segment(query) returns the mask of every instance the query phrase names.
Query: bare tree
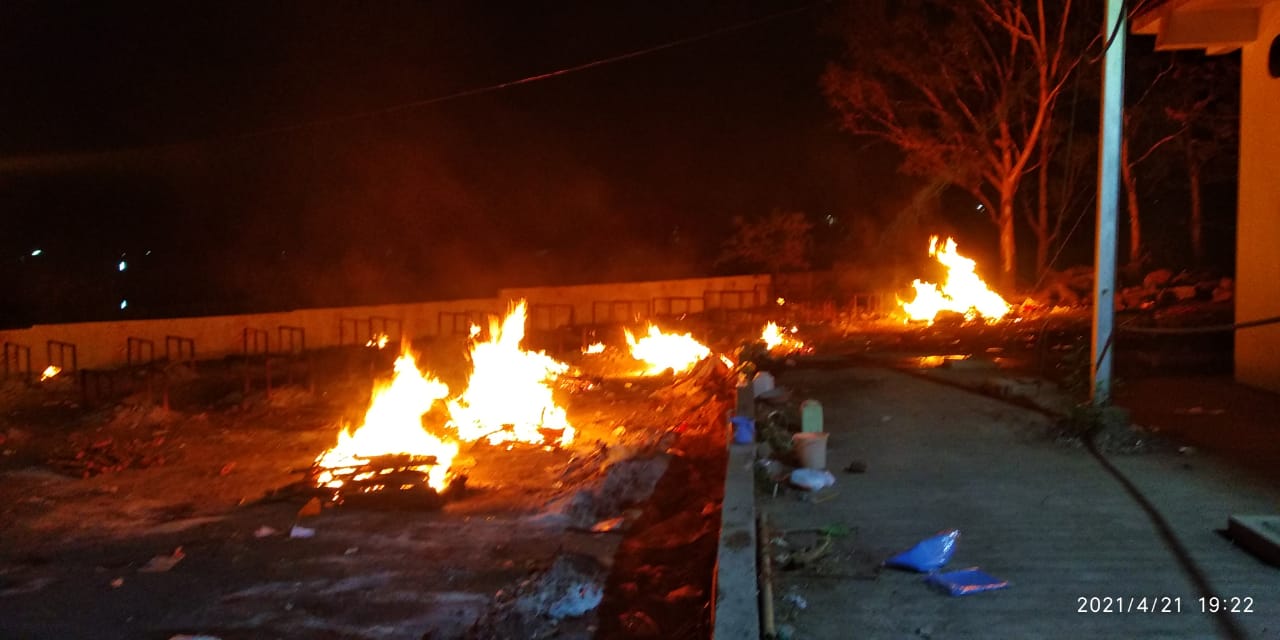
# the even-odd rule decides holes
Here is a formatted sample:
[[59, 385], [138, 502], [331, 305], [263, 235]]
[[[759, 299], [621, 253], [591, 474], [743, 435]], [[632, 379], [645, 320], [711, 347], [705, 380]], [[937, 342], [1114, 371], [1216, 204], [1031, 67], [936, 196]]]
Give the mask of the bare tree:
[[1173, 76], [1180, 89], [1164, 108], [1164, 115], [1184, 132], [1178, 139], [1188, 176], [1190, 206], [1189, 225], [1189, 240], [1193, 258], [1197, 265], [1202, 265], [1205, 259], [1202, 187], [1206, 179], [1206, 170], [1216, 159], [1229, 154], [1238, 142], [1239, 58], [1223, 56], [1188, 61], [1175, 67]]
[[[842, 116], [842, 126], [851, 133], [879, 137], [898, 147], [906, 156], [904, 170], [915, 174], [940, 177], [968, 191], [981, 203], [999, 232], [1003, 289], [1012, 290], [1016, 283], [1015, 202], [1022, 179], [1033, 169], [1040, 139], [1049, 124], [1065, 82], [1082, 58], [1071, 31], [1073, 0], [1013, 0], [907, 0], [869, 8], [860, 3], [845, 34], [847, 50], [842, 62], [829, 67], [822, 81], [829, 101]], [[1047, 235], [1047, 222], [1039, 227]]]

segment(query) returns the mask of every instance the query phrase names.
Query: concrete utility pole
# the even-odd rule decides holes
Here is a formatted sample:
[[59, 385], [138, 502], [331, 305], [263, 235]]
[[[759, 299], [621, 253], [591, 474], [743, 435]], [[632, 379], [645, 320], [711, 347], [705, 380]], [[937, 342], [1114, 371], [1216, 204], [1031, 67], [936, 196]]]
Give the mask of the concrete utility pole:
[[1094, 407], [1102, 407], [1110, 404], [1114, 335], [1114, 300], [1116, 281], [1117, 243], [1117, 212], [1119, 199], [1125, 50], [1127, 27], [1123, 0], [1106, 0], [1103, 36], [1106, 46], [1102, 87], [1099, 158], [1098, 195], [1096, 223], [1094, 314], [1091, 347], [1091, 400]]

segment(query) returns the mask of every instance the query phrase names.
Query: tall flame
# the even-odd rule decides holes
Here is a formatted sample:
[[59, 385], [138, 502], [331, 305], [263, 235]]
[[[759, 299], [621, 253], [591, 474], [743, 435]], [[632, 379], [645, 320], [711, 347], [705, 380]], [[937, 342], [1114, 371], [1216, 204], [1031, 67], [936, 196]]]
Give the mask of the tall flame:
[[930, 236], [930, 255], [947, 268], [947, 275], [941, 285], [916, 280], [911, 284], [917, 294], [912, 302], [899, 301], [903, 309], [910, 319], [932, 322], [939, 312], [950, 311], [959, 313], [971, 320], [979, 316], [989, 321], [998, 320], [1007, 314], [1011, 307], [1001, 296], [990, 289], [975, 272], [976, 262], [957, 253], [955, 239], [949, 238], [940, 246], [938, 236]]
[[49, 365], [42, 373], [40, 380], [42, 382], [53, 378], [59, 375], [62, 369], [60, 367], [53, 365]]
[[370, 457], [399, 454], [436, 457], [436, 463], [427, 469], [428, 485], [440, 491], [447, 486], [447, 472], [459, 449], [458, 443], [429, 433], [423, 428], [422, 418], [436, 401], [448, 397], [448, 387], [431, 376], [420, 372], [412, 355], [407, 351], [395, 361], [393, 378], [390, 383], [376, 386], [362, 425], [353, 432], [344, 427], [335, 446], [318, 457], [315, 466], [326, 469], [357, 466]]
[[559, 442], [562, 446], [570, 444], [574, 437], [574, 428], [569, 424], [565, 410], [554, 402], [551, 384], [569, 367], [541, 352], [526, 352], [519, 347], [525, 335], [526, 305], [522, 300], [499, 325], [497, 320], [491, 321], [488, 341], [474, 343], [471, 351], [472, 371], [466, 391], [458, 398], [447, 403], [460, 439], [470, 441], [486, 438], [490, 444], [515, 441], [539, 444], [546, 440], [545, 431], [560, 432]]
[[709, 349], [693, 338], [691, 334], [665, 334], [651, 323], [648, 327], [648, 334], [637, 339], [629, 330], [624, 329], [625, 337], [630, 349], [632, 357], [645, 363], [648, 367], [645, 373], [649, 375], [657, 375], [671, 368], [676, 374], [688, 370], [711, 353]]

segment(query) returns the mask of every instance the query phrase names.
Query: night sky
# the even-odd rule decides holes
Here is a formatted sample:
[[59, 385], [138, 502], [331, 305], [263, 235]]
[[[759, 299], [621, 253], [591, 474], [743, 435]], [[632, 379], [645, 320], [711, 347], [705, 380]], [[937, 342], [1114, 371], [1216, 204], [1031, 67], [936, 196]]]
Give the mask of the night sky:
[[[819, 229], [820, 268], [877, 244], [872, 233], [907, 202], [920, 182], [900, 176], [892, 150], [842, 133], [818, 86], [823, 67], [840, 51], [827, 4], [775, 2], [649, 2], [108, 3], [13, 1], [0, 4], [0, 59], [6, 92], [0, 103], [0, 285], [0, 324], [237, 312], [491, 295], [500, 286], [697, 276], [725, 269], [714, 264], [730, 219], [784, 209], [839, 222]], [[735, 31], [554, 78], [414, 108], [403, 105], [541, 74], [700, 35], [793, 9], [803, 9]], [[940, 232], [959, 233], [963, 250], [983, 262], [995, 260], [995, 231], [967, 197], [944, 198]]]
[[0, 11], [0, 53], [8, 95], [0, 103], [0, 204], [8, 322], [209, 313], [487, 295], [497, 286], [697, 275], [710, 271], [729, 219], [783, 208], [847, 222], [902, 186], [886, 153], [840, 132], [818, 89], [819, 75], [837, 45], [821, 33], [826, 9], [819, 7], [640, 57], [504, 90], [354, 119], [340, 118], [517, 79], [698, 35], [803, 5], [772, 2], [644, 2], [523, 3], [100, 3], [7, 2]]

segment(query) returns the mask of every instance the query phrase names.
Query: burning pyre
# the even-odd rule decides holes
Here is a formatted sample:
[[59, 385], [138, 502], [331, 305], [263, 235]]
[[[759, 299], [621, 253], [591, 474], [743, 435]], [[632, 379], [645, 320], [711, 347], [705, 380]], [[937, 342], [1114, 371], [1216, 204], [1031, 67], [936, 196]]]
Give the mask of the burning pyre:
[[624, 329], [624, 334], [632, 357], [646, 365], [645, 375], [658, 375], [670, 369], [676, 373], [681, 373], [692, 369], [694, 365], [711, 354], [711, 350], [693, 338], [691, 334], [664, 333], [656, 326], [650, 323], [647, 334], [637, 339], [629, 330]]
[[491, 323], [488, 341], [474, 343], [471, 352], [472, 371], [466, 392], [448, 404], [453, 423], [460, 438], [466, 441], [485, 439], [491, 444], [515, 441], [536, 444], [551, 440], [565, 447], [573, 441], [574, 429], [569, 423], [564, 409], [557, 405], [552, 396], [552, 385], [559, 376], [568, 370], [568, 366], [541, 352], [525, 352], [520, 346], [525, 334], [526, 306], [522, 300], [500, 324], [496, 320]]
[[[430, 375], [421, 373], [412, 354], [406, 352], [397, 359], [394, 366], [394, 376], [390, 383], [376, 387], [362, 425], [353, 432], [344, 427], [335, 446], [318, 457], [314, 466], [319, 470], [315, 480], [319, 486], [330, 489], [341, 489], [353, 481], [365, 483], [402, 467], [425, 475], [427, 486], [441, 492], [449, 482], [449, 468], [459, 449], [459, 442], [430, 433], [423, 428], [422, 419], [436, 401], [448, 396], [448, 387]], [[385, 456], [395, 456], [402, 464], [379, 468], [371, 463]], [[376, 482], [362, 488], [370, 490], [379, 490], [385, 487]]]
[[1001, 296], [990, 289], [975, 272], [976, 262], [959, 254], [954, 239], [948, 238], [940, 245], [938, 236], [930, 236], [930, 255], [947, 268], [947, 274], [941, 284], [928, 283], [917, 279], [911, 284], [916, 293], [911, 303], [898, 300], [908, 320], [933, 322], [938, 314], [945, 311], [959, 313], [969, 320], [980, 317], [989, 322], [994, 322], [1008, 314], [1011, 307]]
[[[501, 323], [492, 322], [488, 341], [473, 343], [471, 353], [472, 370], [465, 392], [449, 400], [449, 388], [429, 373], [421, 371], [408, 349], [396, 360], [392, 381], [375, 387], [363, 424], [353, 431], [344, 427], [335, 446], [318, 457], [311, 470], [316, 486], [333, 492], [334, 498], [396, 489], [401, 491], [425, 489], [438, 495], [462, 478], [454, 476], [451, 467], [462, 443], [484, 439], [491, 444], [515, 442], [568, 445], [575, 436], [563, 409], [553, 400], [551, 383], [569, 367], [540, 352], [521, 350], [527, 306], [521, 301]], [[438, 401], [444, 401], [450, 419], [429, 432], [422, 421]]]

